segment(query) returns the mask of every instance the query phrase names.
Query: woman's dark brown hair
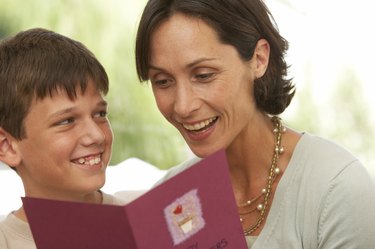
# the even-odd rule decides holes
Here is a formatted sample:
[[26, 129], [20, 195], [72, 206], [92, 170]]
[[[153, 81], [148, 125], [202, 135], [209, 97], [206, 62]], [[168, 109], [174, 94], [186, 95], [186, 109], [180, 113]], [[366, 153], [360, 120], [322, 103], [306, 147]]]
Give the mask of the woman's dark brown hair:
[[224, 44], [232, 45], [238, 52], [243, 60], [249, 60], [252, 58], [257, 41], [262, 38], [266, 39], [270, 45], [270, 61], [266, 72], [263, 77], [256, 80], [254, 86], [254, 94], [258, 108], [267, 113], [275, 115], [282, 113], [290, 103], [294, 95], [295, 89], [291, 79], [287, 79], [287, 71], [288, 67], [284, 59], [284, 56], [288, 48], [288, 42], [279, 34], [272, 16], [265, 4], [260, 0], [149, 0], [142, 15], [138, 29], [136, 40], [136, 65], [138, 76], [141, 82], [148, 80], [149, 62], [151, 53], [150, 49], [151, 37], [154, 30], [164, 21], [165, 21], [175, 13], [182, 13], [186, 15], [204, 20], [209, 25], [216, 31], [219, 38]]

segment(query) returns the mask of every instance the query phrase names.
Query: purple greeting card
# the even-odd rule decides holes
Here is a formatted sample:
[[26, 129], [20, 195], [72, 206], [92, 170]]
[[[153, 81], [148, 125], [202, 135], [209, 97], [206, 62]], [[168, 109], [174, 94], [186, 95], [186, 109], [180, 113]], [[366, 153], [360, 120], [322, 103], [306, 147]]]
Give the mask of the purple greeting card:
[[124, 206], [90, 204], [50, 200], [25, 197], [23, 201], [32, 232], [38, 249], [173, 249], [196, 249], [200, 248], [209, 249], [247, 249], [246, 244], [238, 214], [230, 181], [227, 162], [224, 151], [220, 151], [201, 161], [146, 193], [132, 202]]

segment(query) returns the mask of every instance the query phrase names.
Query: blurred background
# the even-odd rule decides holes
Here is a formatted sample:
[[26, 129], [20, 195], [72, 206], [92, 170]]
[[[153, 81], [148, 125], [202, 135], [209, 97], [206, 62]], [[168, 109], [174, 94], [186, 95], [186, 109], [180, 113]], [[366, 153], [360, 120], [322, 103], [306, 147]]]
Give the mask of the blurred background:
[[[337, 142], [359, 157], [372, 174], [375, 175], [375, 164], [374, 155], [375, 141], [374, 120], [375, 104], [373, 81], [373, 65], [375, 37], [370, 25], [374, 22], [373, 9], [370, 1], [308, 0], [267, 0], [266, 2], [274, 16], [281, 33], [291, 43], [287, 59], [290, 66], [290, 73], [297, 87], [297, 94], [290, 107], [282, 116], [286, 124], [300, 131], [304, 131], [322, 136]], [[110, 107], [109, 115], [115, 135], [114, 150], [111, 165], [118, 164], [131, 157], [136, 157], [162, 169], [166, 169], [186, 159], [191, 153], [178, 133], [159, 113], [155, 104], [150, 86], [139, 83], [136, 75], [134, 59], [134, 44], [137, 25], [145, 0], [27, 0], [0, 0], [0, 38], [14, 34], [19, 31], [34, 27], [41, 27], [53, 30], [80, 41], [90, 49], [104, 65], [110, 78], [110, 91], [107, 97]]]

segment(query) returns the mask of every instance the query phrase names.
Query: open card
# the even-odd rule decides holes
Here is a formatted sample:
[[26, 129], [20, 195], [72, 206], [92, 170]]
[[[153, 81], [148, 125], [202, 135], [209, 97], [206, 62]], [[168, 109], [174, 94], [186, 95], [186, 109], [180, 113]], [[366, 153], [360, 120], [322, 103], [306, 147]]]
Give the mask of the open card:
[[38, 249], [170, 249], [174, 248], [179, 249], [247, 249], [232, 190], [226, 157], [224, 151], [220, 151], [201, 161], [146, 193], [132, 202], [124, 206], [89, 204], [41, 199], [26, 197], [22, 199], [29, 223]]

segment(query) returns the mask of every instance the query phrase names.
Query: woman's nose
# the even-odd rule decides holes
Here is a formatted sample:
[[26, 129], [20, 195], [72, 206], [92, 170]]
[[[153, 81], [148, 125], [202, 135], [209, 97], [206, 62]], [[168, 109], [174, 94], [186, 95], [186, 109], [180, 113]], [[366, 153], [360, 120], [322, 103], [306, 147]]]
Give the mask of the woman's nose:
[[181, 117], [186, 117], [188, 116], [197, 109], [198, 109], [198, 97], [192, 85], [188, 83], [181, 83], [183, 84], [178, 84], [175, 96], [173, 97], [175, 98], [174, 105], [174, 109], [175, 113]]

